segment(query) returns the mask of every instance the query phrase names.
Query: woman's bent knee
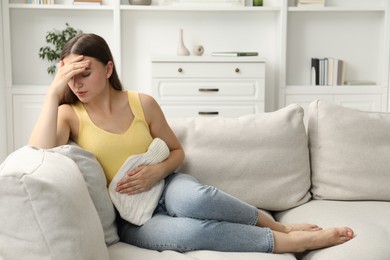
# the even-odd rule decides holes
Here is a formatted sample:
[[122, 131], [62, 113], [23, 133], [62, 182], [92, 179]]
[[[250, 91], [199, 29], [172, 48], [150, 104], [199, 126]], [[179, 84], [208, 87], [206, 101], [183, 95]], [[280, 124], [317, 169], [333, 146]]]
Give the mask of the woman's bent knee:
[[198, 211], [206, 206], [206, 205], [218, 191], [217, 189], [211, 186], [200, 184], [196, 179], [189, 175], [181, 174], [176, 177], [169, 184], [166, 189], [165, 198], [165, 205], [168, 212], [171, 216], [190, 217], [194, 217], [193, 213]]

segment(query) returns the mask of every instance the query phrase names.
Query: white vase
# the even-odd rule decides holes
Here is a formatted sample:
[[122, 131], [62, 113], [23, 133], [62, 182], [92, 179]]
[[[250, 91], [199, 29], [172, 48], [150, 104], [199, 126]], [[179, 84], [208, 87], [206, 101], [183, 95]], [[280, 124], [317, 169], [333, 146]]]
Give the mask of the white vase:
[[189, 50], [186, 47], [184, 43], [183, 36], [183, 29], [180, 29], [179, 32], [179, 41], [178, 45], [177, 54], [179, 56], [189, 56], [190, 54]]

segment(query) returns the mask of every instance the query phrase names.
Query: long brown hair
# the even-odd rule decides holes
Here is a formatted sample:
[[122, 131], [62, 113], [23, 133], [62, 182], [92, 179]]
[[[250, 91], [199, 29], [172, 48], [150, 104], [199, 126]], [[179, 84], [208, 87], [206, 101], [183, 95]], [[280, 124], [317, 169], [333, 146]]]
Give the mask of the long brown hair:
[[[110, 61], [114, 63], [112, 54], [108, 45], [106, 41], [101, 37], [95, 34], [87, 34], [83, 33], [76, 36], [66, 43], [62, 50], [60, 58], [61, 60], [71, 54], [82, 55], [92, 57], [96, 59], [105, 65]], [[72, 92], [70, 88], [67, 88], [63, 96], [60, 101], [60, 104], [75, 104], [78, 100], [77, 96]], [[111, 87], [117, 90], [123, 90], [122, 84], [120, 81], [114, 64], [112, 73], [109, 79], [108, 78]]]

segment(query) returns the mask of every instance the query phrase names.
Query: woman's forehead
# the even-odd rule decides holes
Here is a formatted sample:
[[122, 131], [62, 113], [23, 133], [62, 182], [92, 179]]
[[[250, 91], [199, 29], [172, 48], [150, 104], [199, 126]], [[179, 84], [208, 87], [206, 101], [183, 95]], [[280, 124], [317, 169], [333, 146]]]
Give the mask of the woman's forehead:
[[[81, 55], [77, 54], [71, 54], [69, 55], [65, 57], [64, 57], [63, 61], [65, 64], [69, 62], [71, 60]], [[92, 57], [88, 56], [84, 56], [82, 60], [90, 60], [92, 62], [96, 60], [97, 59], [95, 59]]]

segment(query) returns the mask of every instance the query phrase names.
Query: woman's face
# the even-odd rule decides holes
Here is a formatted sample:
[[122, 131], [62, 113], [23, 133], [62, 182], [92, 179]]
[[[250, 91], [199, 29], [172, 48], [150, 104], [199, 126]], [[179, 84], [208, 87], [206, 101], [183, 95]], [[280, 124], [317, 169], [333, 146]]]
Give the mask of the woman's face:
[[[108, 65], [103, 64], [95, 58], [87, 56], [84, 56], [84, 60], [88, 60], [90, 61], [89, 65], [84, 72], [77, 75], [72, 78], [68, 83], [69, 86], [72, 91], [78, 98], [81, 102], [86, 103], [98, 95], [107, 87], [109, 87], [108, 79], [111, 74], [110, 70]], [[66, 64], [79, 55], [72, 54], [63, 59], [64, 64]]]

